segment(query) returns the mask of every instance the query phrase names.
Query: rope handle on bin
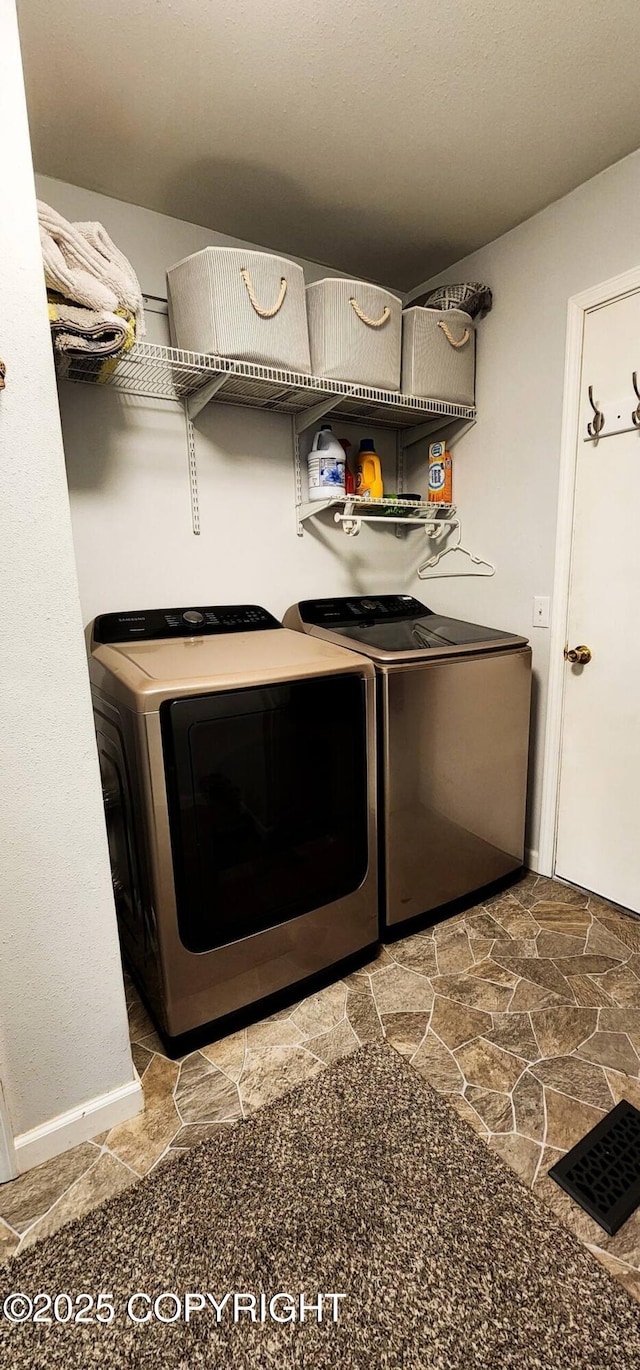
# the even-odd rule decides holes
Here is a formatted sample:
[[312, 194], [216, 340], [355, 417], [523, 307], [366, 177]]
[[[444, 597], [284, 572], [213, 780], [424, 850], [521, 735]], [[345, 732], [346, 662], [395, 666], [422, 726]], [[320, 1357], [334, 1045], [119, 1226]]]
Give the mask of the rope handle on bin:
[[457, 341], [454, 337], [445, 321], [440, 320], [437, 325], [444, 333], [447, 340], [451, 346], [457, 349], [465, 345], [468, 341], [471, 335], [471, 329], [465, 328], [462, 338]]
[[246, 268], [242, 268], [240, 272], [246, 288], [251, 304], [256, 312], [261, 318], [268, 319], [273, 317], [278, 313], [282, 306], [286, 295], [288, 283], [285, 277], [281, 278], [279, 295], [274, 306], [270, 309], [262, 308], [259, 304], [255, 295], [250, 275]]
[[373, 319], [366, 315], [359, 305], [355, 297], [351, 297], [349, 301], [357, 316], [361, 321], [370, 327], [375, 328], [381, 327], [386, 323], [390, 316], [391, 312], [389, 307], [385, 306], [382, 315], [376, 320]]

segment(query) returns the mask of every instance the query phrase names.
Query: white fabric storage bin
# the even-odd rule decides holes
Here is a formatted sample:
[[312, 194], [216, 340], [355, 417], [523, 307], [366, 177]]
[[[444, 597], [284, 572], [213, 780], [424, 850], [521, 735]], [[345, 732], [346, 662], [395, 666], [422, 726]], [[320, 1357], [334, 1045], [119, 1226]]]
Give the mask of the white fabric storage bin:
[[207, 247], [175, 264], [167, 273], [172, 339], [175, 346], [185, 350], [218, 355], [309, 373], [311, 369], [302, 267], [272, 254], [227, 247]]
[[368, 283], [329, 277], [313, 283], [306, 289], [312, 371], [315, 375], [390, 390], [398, 390], [400, 386], [401, 337], [402, 304], [400, 299], [387, 291]]
[[404, 393], [473, 406], [475, 393], [475, 329], [471, 317], [463, 311], [455, 309], [442, 310], [414, 307], [403, 312], [402, 361], [402, 388]]

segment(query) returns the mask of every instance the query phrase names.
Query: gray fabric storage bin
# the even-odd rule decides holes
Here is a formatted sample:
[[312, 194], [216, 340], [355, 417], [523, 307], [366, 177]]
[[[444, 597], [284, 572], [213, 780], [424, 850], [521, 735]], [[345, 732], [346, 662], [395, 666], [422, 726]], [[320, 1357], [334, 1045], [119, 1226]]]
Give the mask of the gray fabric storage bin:
[[404, 310], [402, 330], [402, 389], [404, 393], [473, 406], [475, 398], [475, 329], [471, 317], [463, 311], [455, 309], [440, 310], [415, 307]]
[[402, 302], [400, 298], [381, 288], [364, 282], [327, 277], [306, 287], [312, 371], [315, 375], [388, 390], [399, 390], [400, 384]]
[[234, 358], [307, 373], [311, 370], [306, 313], [304, 278], [302, 268], [293, 262], [271, 254], [226, 247], [208, 247], [184, 259], [169, 269], [167, 274], [172, 340], [175, 346], [185, 350]]

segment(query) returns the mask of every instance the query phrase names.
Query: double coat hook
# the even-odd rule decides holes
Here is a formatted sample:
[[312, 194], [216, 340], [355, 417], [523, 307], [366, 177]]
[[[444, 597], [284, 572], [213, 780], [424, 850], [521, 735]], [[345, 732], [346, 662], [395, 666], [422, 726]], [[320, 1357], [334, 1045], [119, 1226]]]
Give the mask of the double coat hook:
[[[593, 398], [593, 386], [589, 385], [588, 390], [588, 397], [593, 413], [593, 418], [587, 425], [587, 436], [597, 442], [605, 426], [605, 415]], [[640, 390], [638, 380], [638, 372], [634, 370], [632, 374], [632, 384], [637, 402], [631, 412], [631, 421], [635, 428], [640, 429]], [[612, 432], [629, 431], [614, 425]], [[618, 414], [619, 420], [622, 415]]]

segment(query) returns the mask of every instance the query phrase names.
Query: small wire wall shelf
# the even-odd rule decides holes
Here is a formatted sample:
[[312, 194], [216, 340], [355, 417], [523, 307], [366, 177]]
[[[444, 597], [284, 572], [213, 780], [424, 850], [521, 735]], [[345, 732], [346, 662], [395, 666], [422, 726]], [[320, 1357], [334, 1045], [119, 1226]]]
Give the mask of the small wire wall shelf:
[[108, 385], [124, 393], [162, 400], [188, 402], [191, 419], [211, 400], [298, 416], [328, 402], [336, 416], [353, 420], [359, 419], [395, 429], [450, 419], [473, 420], [476, 412], [474, 407], [372, 388], [234, 359], [189, 352], [157, 344], [136, 343], [130, 351], [106, 365], [104, 359], [81, 354], [56, 354], [57, 373], [61, 379], [87, 384]]
[[452, 504], [430, 501], [413, 501], [402, 499], [369, 498], [352, 495], [331, 497], [326, 500], [303, 503], [298, 508], [298, 518], [302, 523], [327, 509], [334, 510], [334, 521], [341, 526], [345, 533], [353, 536], [359, 533], [362, 523], [386, 525], [395, 525], [397, 530], [420, 527], [431, 537], [438, 541], [455, 526], [456, 507]]

